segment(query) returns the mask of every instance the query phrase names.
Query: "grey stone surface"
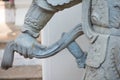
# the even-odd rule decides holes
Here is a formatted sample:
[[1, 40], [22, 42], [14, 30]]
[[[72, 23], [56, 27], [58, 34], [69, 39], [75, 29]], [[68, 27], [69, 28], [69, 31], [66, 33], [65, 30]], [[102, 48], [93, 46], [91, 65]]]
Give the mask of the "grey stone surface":
[[[68, 49], [76, 59], [79, 66], [85, 67], [86, 71], [84, 78], [84, 80], [120, 80], [119, 67], [119, 54], [120, 50], [119, 45], [119, 38], [120, 34], [119, 32], [120, 24], [119, 20], [120, 14], [120, 5], [119, 7], [120, 1], [116, 0], [84, 0], [82, 1], [83, 5], [83, 21], [81, 25], [79, 25], [69, 32], [62, 35], [60, 39], [51, 46], [47, 47], [40, 45], [36, 40], [36, 39], [39, 35], [39, 31], [43, 28], [56, 12], [75, 5], [81, 2], [81, 0], [60, 0], [64, 2], [60, 2], [56, 0], [52, 5], [52, 1], [46, 0], [48, 1], [42, 0], [34, 0], [25, 18], [25, 22], [23, 30], [16, 40], [10, 42], [7, 46], [5, 50], [5, 51], [2, 64], [2, 68], [7, 69], [12, 66], [13, 59], [14, 55], [13, 56], [14, 51], [16, 51], [20, 54], [26, 58], [34, 58], [32, 57], [39, 58], [46, 58], [54, 55], [65, 48], [69, 48]], [[84, 33], [90, 42], [90, 47], [88, 52], [87, 53], [87, 60], [85, 54], [84, 52], [83, 52], [75, 41], [75, 39], [83, 34]]]
[[[17, 53], [15, 53], [14, 61], [13, 65], [16, 66], [24, 66], [37, 65], [42, 65], [42, 60], [40, 59], [34, 59], [36, 58], [32, 59], [26, 59], [22, 56], [21, 56]], [[0, 64], [1, 64], [3, 56], [4, 50], [2, 48], [0, 51]]]

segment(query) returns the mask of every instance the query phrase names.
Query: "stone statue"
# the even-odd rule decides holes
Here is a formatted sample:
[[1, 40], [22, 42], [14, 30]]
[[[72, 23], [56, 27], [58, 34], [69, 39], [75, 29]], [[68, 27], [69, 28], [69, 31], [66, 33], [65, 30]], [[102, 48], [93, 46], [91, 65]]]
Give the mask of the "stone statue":
[[[1, 65], [3, 69], [7, 69], [12, 66], [12, 64], [14, 56], [14, 51], [18, 52], [26, 58], [33, 58], [33, 57], [41, 59], [42, 58], [46, 58], [54, 55], [65, 48], [67, 48], [75, 58], [77, 63], [80, 68], [85, 68], [86, 70], [85, 77], [84, 75], [84, 80], [120, 80], [120, 47], [119, 43], [120, 37], [119, 39], [120, 34], [119, 29], [120, 31], [120, 20], [119, 22], [120, 16], [120, 0], [33, 0], [32, 4], [27, 14], [26, 15], [24, 25], [22, 29], [22, 33], [18, 36], [16, 40], [9, 42], [5, 50], [2, 63]], [[50, 47], [46, 47], [39, 44], [36, 40], [36, 39], [39, 35], [40, 30], [43, 28], [55, 13], [66, 8], [68, 8], [78, 4], [80, 3], [82, 2], [83, 9], [82, 14], [83, 12], [83, 19], [82, 23], [75, 27], [74, 29], [67, 33], [63, 33], [63, 34], [59, 41], [58, 41]], [[75, 39], [84, 34], [85, 34], [88, 38], [90, 42], [90, 48], [88, 52], [83, 52], [79, 46], [75, 41]]]

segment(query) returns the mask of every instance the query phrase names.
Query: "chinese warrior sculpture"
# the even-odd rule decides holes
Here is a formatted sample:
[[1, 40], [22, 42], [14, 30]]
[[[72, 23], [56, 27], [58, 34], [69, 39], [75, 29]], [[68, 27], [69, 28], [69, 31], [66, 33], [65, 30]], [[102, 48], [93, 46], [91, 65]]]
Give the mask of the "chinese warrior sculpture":
[[[120, 80], [120, 29], [120, 0], [33, 0], [32, 4], [27, 14], [26, 15], [24, 24], [22, 30], [21, 34], [18, 36], [16, 40], [9, 42], [5, 50], [2, 63], [1, 65], [3, 69], [7, 69], [12, 66], [13, 59], [15, 51], [19, 53], [25, 57], [26, 58], [33, 58], [33, 57], [41, 59], [42, 58], [46, 58], [54, 55], [63, 49], [66, 48], [70, 51], [75, 58], [77, 63], [80, 68], [85, 68], [86, 70], [84, 80]], [[68, 8], [78, 4], [82, 2], [83, 10], [83, 12], [82, 10], [83, 16], [82, 23], [77, 26], [72, 30], [70, 32], [66, 33], [63, 34], [59, 41], [49, 47], [45, 47], [39, 44], [36, 40], [36, 39], [39, 35], [39, 33], [41, 30], [47, 23], [55, 13], [66, 8]], [[75, 41], [75, 39], [82, 35], [85, 34], [88, 38], [90, 42], [90, 48], [88, 52], [83, 52]]]

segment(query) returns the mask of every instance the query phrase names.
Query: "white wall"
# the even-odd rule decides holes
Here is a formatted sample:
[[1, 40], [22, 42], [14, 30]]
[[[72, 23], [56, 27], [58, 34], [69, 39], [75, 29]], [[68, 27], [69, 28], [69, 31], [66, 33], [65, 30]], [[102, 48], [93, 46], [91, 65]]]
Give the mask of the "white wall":
[[33, 0], [15, 0], [15, 5], [16, 9], [15, 13], [16, 11], [15, 24], [15, 25], [20, 26], [22, 26], [23, 25], [25, 16], [27, 12], [32, 1]]
[[5, 19], [5, 8], [4, 4], [6, 3], [0, 2], [0, 24], [3, 24], [4, 22], [4, 25], [6, 20]]
[[[64, 50], [60, 52], [56, 55], [54, 56], [43, 60], [43, 80], [82, 80], [83, 78], [84, 73], [84, 69], [80, 69], [78, 68], [74, 58], [66, 48], [65, 50]], [[52, 44], [59, 39], [60, 39], [61, 35], [63, 32], [67, 32], [73, 28], [78, 24], [81, 22], [82, 22], [81, 19], [81, 4], [78, 5], [73, 7], [57, 13], [57, 14], [54, 15], [54, 16], [46, 26], [43, 30], [42, 33], [42, 44], [46, 45], [47, 46], [51, 45]], [[87, 50], [88, 48], [88, 47], [84, 45], [87, 45], [87, 40], [85, 37], [86, 36], [81, 36], [83, 37], [80, 37], [77, 41], [84, 50]]]

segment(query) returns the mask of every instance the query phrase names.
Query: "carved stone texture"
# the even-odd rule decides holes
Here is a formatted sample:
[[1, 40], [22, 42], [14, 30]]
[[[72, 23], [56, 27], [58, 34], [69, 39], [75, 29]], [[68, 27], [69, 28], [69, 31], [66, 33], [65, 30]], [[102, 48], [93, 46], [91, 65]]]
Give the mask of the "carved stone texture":
[[[51, 46], [47, 48], [44, 47], [39, 44], [36, 39], [38, 37], [39, 33], [40, 32], [43, 27], [44, 29], [44, 27], [54, 14], [56, 12], [75, 5], [81, 2], [81, 0], [76, 0], [70, 1], [68, 0], [67, 2], [63, 0], [59, 1], [62, 2], [63, 4], [59, 6], [52, 5], [46, 0], [33, 0], [33, 1], [29, 10], [28, 9], [28, 13], [26, 15], [24, 24], [22, 29], [22, 33], [11, 43], [13, 44], [9, 43], [7, 44], [10, 45], [11, 47], [9, 47], [9, 46], [7, 48], [4, 55], [2, 65], [3, 68], [6, 69], [12, 66], [13, 56], [14, 51], [16, 51], [22, 55], [26, 58], [34, 58], [32, 57], [40, 58], [44, 58], [49, 57], [60, 51], [65, 48], [73, 41], [79, 36], [82, 34], [83, 34], [83, 32], [81, 28], [81, 25], [77, 27], [71, 31], [66, 35], [65, 35], [57, 42]], [[9, 59], [10, 60], [5, 60], [7, 55], [10, 56]], [[57, 0], [53, 2], [59, 3], [60, 2]], [[10, 51], [10, 55], [8, 55], [9, 53]], [[11, 49], [13, 46], [12, 50]], [[67, 4], [64, 4], [65, 3]], [[14, 45], [12, 46], [11, 45]]]
[[[119, 30], [118, 26], [119, 20], [119, 15], [120, 15], [118, 7], [120, 6], [118, 6], [120, 2], [120, 1], [114, 0], [91, 0], [90, 4], [93, 4], [90, 6], [88, 6], [92, 8], [88, 10], [91, 14], [90, 13], [91, 19], [90, 18], [92, 26], [93, 27], [89, 26], [92, 32], [93, 32], [92, 35], [97, 34], [95, 35], [99, 35], [98, 36], [91, 45], [90, 50], [89, 50], [86, 62], [86, 71], [85, 75], [84, 80], [120, 80], [120, 70], [119, 66], [120, 62], [118, 57], [120, 56], [119, 54], [120, 52], [119, 47]], [[113, 6], [117, 4], [117, 8], [114, 7], [116, 6]], [[88, 32], [87, 29], [85, 29], [86, 31], [84, 32]], [[85, 3], [87, 3], [87, 1], [88, 0], [83, 0], [86, 1]], [[88, 34], [90, 33], [86, 33]]]
[[[26, 28], [23, 32], [22, 37], [18, 37], [12, 44], [8, 45], [7, 49], [4, 56], [3, 61], [2, 67], [6, 69], [12, 66], [13, 56], [13, 51], [17, 51], [18, 52], [22, 55], [26, 57], [33, 58], [31, 57], [40, 58], [46, 58], [54, 55], [65, 48], [67, 48], [72, 54], [75, 57], [79, 67], [84, 67], [86, 68], [86, 72], [84, 78], [84, 80], [120, 80], [120, 42], [119, 44], [120, 38], [120, 28], [119, 30], [120, 24], [120, 1], [118, 0], [68, 0], [33, 0], [32, 6], [31, 7], [26, 16], [24, 27], [25, 28]], [[42, 48], [42, 46], [37, 46], [40, 45], [35, 38], [37, 37], [36, 34], [38, 34], [40, 30], [44, 27], [51, 18], [55, 12], [59, 11], [64, 9], [75, 5], [81, 2], [82, 1], [83, 3], [83, 18], [82, 27], [81, 29], [81, 25], [75, 28], [69, 32], [64, 34], [61, 38], [61, 39], [51, 46], [47, 48]], [[83, 34], [83, 32], [87, 36], [90, 42], [90, 49], [87, 53], [87, 60], [86, 58], [86, 54], [83, 52], [75, 41], [76, 38]], [[14, 44], [18, 46], [14, 48]], [[11, 56], [9, 58], [5, 57], [7, 56]], [[25, 43], [26, 41], [27, 45], [23, 43]], [[10, 59], [10, 64], [9, 62]]]
[[109, 5], [108, 5], [110, 9], [110, 14], [109, 12], [110, 17], [109, 15], [110, 22], [109, 27], [112, 28], [120, 29], [120, 0], [109, 0]]
[[120, 55], [120, 42], [119, 44], [120, 37], [118, 36], [110, 36], [108, 41], [108, 45], [106, 53], [106, 57], [104, 61], [101, 66], [97, 68], [91, 67], [88, 66], [86, 69], [86, 76], [84, 80], [120, 80], [120, 57], [119, 59]]

